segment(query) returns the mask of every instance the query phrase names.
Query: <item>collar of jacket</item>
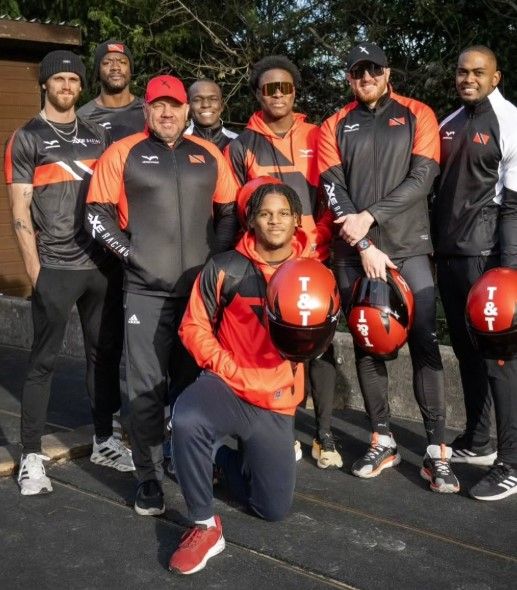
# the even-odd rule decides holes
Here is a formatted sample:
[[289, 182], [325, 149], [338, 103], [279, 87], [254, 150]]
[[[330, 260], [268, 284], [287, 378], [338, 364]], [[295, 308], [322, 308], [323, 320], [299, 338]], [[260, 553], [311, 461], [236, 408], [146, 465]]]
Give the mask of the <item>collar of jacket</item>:
[[[267, 278], [272, 275], [276, 268], [268, 264], [256, 251], [256, 238], [254, 232], [247, 230], [237, 244], [235, 249], [256, 264]], [[289, 259], [303, 257], [312, 257], [311, 252], [311, 246], [309, 238], [305, 231], [300, 226], [296, 230], [292, 240], [293, 254]]]
[[499, 91], [496, 87], [491, 93], [478, 103], [472, 104], [462, 103], [468, 116], [472, 118], [478, 116], [491, 110], [492, 108], [492, 101], [500, 97], [501, 96]]
[[203, 138], [209, 140], [218, 135], [222, 131], [223, 125], [221, 122], [216, 128], [204, 127], [200, 126], [192, 120], [190, 124], [187, 128], [192, 131], [195, 129], [198, 134]]
[[[246, 127], [246, 128], [268, 137], [277, 138], [281, 138], [272, 131], [268, 125], [264, 122], [263, 113], [262, 111], [256, 111], [250, 118]], [[298, 127], [303, 124], [307, 116], [304, 114], [293, 112], [293, 125], [282, 138], [284, 138], [295, 132]]]
[[359, 106], [364, 110], [373, 113], [380, 113], [385, 110], [385, 109], [392, 99], [392, 95], [395, 96], [395, 93], [393, 93], [393, 88], [391, 84], [388, 84], [388, 91], [379, 98], [375, 106], [376, 107], [371, 108], [363, 102], [358, 101]]
[[180, 135], [175, 142], [171, 148], [163, 139], [162, 139], [156, 135], [154, 131], [149, 128], [146, 123], [144, 130], [144, 133], [146, 133], [151, 141], [162, 145], [165, 149], [169, 149], [169, 150], [177, 148], [183, 141], [183, 134], [185, 130], [182, 131]]

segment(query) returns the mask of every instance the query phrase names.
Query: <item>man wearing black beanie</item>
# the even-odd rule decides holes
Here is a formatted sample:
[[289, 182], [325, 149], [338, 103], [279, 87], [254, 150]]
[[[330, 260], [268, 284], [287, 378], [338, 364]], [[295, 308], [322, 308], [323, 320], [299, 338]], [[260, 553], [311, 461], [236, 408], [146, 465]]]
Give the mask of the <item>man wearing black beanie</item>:
[[123, 334], [120, 266], [112, 256], [97, 245], [83, 227], [85, 197], [96, 162], [109, 143], [107, 131], [76, 116], [75, 107], [85, 81], [85, 67], [78, 56], [68, 51], [59, 50], [47, 54], [41, 63], [39, 81], [44, 94], [44, 106], [40, 113], [12, 134], [5, 151], [5, 176], [11, 206], [14, 229], [32, 289], [31, 302], [34, 336], [27, 375], [22, 394], [21, 425], [22, 454], [18, 479], [22, 496], [52, 492], [51, 480], [46, 476], [43, 462], [49, 459], [42, 453], [41, 440], [44, 429], [55, 362], [61, 348], [72, 307], [77, 304], [83, 332], [87, 365], [86, 380], [95, 430], [91, 461], [123, 471], [135, 470], [131, 454], [113, 435], [112, 416], [120, 407], [119, 366]]
[[125, 43], [115, 40], [109, 40], [97, 46], [94, 58], [93, 79], [100, 82], [100, 94], [77, 111], [80, 116], [95, 122], [108, 130], [115, 141], [144, 129], [143, 100], [131, 93], [129, 88], [134, 64], [132, 54]]

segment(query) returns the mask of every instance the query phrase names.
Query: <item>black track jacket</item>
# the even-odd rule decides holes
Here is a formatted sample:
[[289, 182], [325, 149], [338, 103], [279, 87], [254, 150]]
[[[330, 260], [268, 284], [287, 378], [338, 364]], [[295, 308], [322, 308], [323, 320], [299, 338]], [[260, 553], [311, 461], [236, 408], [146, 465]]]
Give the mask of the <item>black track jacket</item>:
[[441, 150], [441, 174], [433, 206], [433, 236], [436, 253], [441, 256], [483, 256], [500, 253], [502, 266], [517, 267], [517, 108], [506, 100], [496, 88], [485, 100], [475, 106], [464, 106], [447, 117], [440, 126]]

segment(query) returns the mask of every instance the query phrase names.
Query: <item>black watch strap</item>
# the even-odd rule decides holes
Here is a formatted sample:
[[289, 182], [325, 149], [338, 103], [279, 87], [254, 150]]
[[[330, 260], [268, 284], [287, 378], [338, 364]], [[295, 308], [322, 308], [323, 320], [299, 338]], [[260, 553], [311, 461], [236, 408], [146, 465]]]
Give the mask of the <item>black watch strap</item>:
[[361, 252], [367, 249], [373, 243], [367, 238], [363, 238], [357, 242], [356, 245], [356, 249], [360, 252]]

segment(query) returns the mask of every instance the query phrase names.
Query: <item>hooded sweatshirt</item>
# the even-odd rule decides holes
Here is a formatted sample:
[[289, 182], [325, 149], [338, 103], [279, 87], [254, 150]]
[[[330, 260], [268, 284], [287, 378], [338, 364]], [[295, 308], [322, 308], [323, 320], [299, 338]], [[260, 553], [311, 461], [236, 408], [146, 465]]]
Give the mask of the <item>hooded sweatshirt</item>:
[[[219, 376], [240, 398], [253, 405], [283, 414], [293, 415], [297, 405], [303, 400], [303, 364], [297, 364], [283, 359], [271, 341], [265, 321], [264, 300], [267, 284], [278, 266], [270, 266], [256, 251], [254, 233], [247, 231], [241, 239], [234, 250], [216, 255], [206, 265], [196, 280], [179, 332], [180, 338], [199, 366]], [[293, 253], [291, 258], [308, 257], [311, 253], [306, 233], [298, 229], [293, 238]]]
[[299, 196], [302, 204], [302, 227], [309, 237], [312, 251], [317, 251], [317, 257], [321, 262], [329, 257], [329, 244], [333, 230], [332, 216], [318, 190], [319, 178], [317, 170], [317, 146], [319, 131], [318, 126], [305, 122], [306, 116], [295, 112], [292, 126], [284, 136], [276, 135], [264, 121], [262, 110], [252, 115], [245, 130], [227, 146], [224, 153], [239, 186], [260, 176], [274, 176], [295, 190]]

